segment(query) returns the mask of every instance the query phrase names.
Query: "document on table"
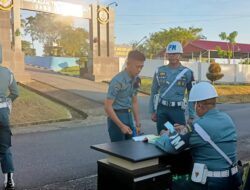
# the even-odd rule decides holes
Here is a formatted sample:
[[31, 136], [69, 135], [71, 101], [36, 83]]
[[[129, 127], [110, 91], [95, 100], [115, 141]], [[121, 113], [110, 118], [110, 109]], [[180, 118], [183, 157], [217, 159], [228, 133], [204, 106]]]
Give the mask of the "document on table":
[[153, 134], [147, 134], [149, 135], [144, 135], [133, 137], [133, 140], [136, 141], [141, 141], [145, 140], [146, 137], [148, 140], [151, 140], [159, 138], [160, 137]]

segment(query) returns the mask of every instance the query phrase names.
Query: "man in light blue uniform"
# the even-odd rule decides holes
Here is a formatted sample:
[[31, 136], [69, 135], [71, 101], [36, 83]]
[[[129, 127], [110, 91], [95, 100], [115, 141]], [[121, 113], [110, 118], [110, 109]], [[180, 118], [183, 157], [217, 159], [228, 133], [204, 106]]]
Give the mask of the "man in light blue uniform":
[[[178, 42], [175, 41], [168, 44], [166, 51], [169, 62], [170, 64], [159, 67], [155, 73], [151, 89], [151, 93], [149, 105], [149, 109], [151, 114], [151, 119], [157, 123], [157, 127], [158, 135], [164, 128], [164, 124], [168, 121], [173, 124], [176, 123], [185, 124], [185, 106], [186, 104], [184, 100], [186, 90], [189, 92], [192, 87], [192, 82], [194, 81], [193, 72], [189, 69], [183, 66], [180, 61], [181, 54], [183, 53], [182, 45]], [[194, 117], [194, 112], [192, 106], [189, 106], [189, 117], [188, 122], [191, 122]], [[157, 109], [155, 105], [154, 98], [158, 93], [160, 97], [158, 101], [156, 99]], [[176, 77], [182, 72], [184, 72], [180, 78], [175, 81]], [[169, 91], [165, 93], [166, 89]], [[174, 85], [171, 87], [169, 86]]]
[[[142, 53], [136, 50], [134, 50], [129, 52], [127, 60], [127, 64], [126, 69], [122, 71], [115, 76], [114, 76], [109, 85], [107, 96], [104, 107], [106, 112], [108, 116], [107, 123], [108, 121], [108, 130], [111, 142], [120, 141], [124, 140], [129, 139], [134, 136], [140, 132], [141, 125], [139, 115], [139, 109], [137, 97], [137, 91], [140, 85], [140, 79], [138, 76], [144, 65], [145, 57]], [[135, 125], [133, 124], [135, 120]]]
[[[205, 184], [194, 182], [191, 180], [181, 180], [173, 183], [173, 189], [183, 190], [181, 189], [190, 190], [237, 190], [241, 182], [239, 174], [237, 170], [236, 161], [237, 161], [236, 140], [236, 130], [235, 125], [231, 118], [227, 114], [216, 109], [216, 101], [217, 93], [214, 87], [209, 82], [201, 82], [192, 87], [188, 101], [195, 102], [195, 110], [198, 117], [191, 126], [187, 126], [175, 124], [175, 128], [179, 133], [178, 137], [171, 138], [171, 134], [164, 133], [156, 144], [168, 153], [172, 153], [179, 152], [188, 146], [190, 148], [194, 163], [205, 164], [207, 168], [207, 179]], [[202, 137], [194, 128], [195, 124], [198, 124], [210, 136], [212, 141], [221, 149], [232, 162], [231, 164], [220, 154], [217, 151], [211, 144], [205, 141]], [[178, 146], [179, 143], [184, 141], [185, 143]], [[201, 171], [196, 173], [197, 176], [202, 173]], [[177, 141], [176, 138], [180, 138]]]
[[[5, 177], [4, 185], [6, 190], [13, 190], [14, 188], [13, 174], [14, 170], [12, 156], [10, 149], [11, 143], [11, 135], [12, 135], [9, 124], [9, 115], [11, 110], [11, 104], [18, 96], [18, 90], [17, 85], [12, 72], [8, 69], [0, 65], [0, 157], [2, 172], [4, 173]], [[1, 46], [0, 47], [0, 64], [2, 63], [2, 59]]]

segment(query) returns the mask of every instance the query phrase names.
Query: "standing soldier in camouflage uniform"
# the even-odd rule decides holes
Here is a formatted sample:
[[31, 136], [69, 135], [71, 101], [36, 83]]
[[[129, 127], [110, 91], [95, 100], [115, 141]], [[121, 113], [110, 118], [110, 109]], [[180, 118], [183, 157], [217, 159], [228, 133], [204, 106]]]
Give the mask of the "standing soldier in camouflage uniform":
[[[139, 107], [137, 97], [137, 91], [140, 85], [140, 80], [138, 76], [144, 65], [145, 57], [142, 53], [136, 50], [131, 50], [128, 55], [126, 69], [122, 71], [115, 76], [114, 76], [109, 85], [107, 96], [104, 107], [106, 112], [108, 116], [108, 130], [111, 142], [120, 141], [124, 140], [129, 139], [134, 136], [140, 132], [140, 128], [141, 126], [139, 116]], [[135, 120], [135, 125], [133, 124]]]
[[10, 149], [11, 143], [11, 135], [12, 135], [9, 124], [9, 116], [11, 109], [11, 104], [18, 96], [18, 90], [17, 85], [12, 72], [7, 68], [1, 66], [2, 60], [2, 50], [0, 45], [0, 159], [2, 171], [3, 172], [5, 176], [4, 185], [6, 190], [13, 190], [14, 188], [13, 174], [14, 170], [12, 156]]
[[[189, 69], [183, 66], [180, 61], [181, 54], [183, 53], [183, 49], [181, 43], [176, 41], [172, 41], [174, 42], [169, 43], [166, 49], [166, 53], [170, 64], [159, 67], [155, 73], [151, 89], [151, 94], [149, 106], [150, 111], [151, 115], [151, 119], [157, 123], [157, 128], [158, 134], [165, 129], [164, 124], [168, 121], [173, 124], [175, 123], [186, 124], [184, 112], [186, 104], [184, 100], [186, 90], [189, 92], [192, 86], [192, 81], [194, 81], [193, 72]], [[189, 106], [189, 116], [188, 123], [191, 123], [194, 116], [194, 111], [192, 107], [193, 106]], [[154, 98], [158, 96], [160, 98]]]

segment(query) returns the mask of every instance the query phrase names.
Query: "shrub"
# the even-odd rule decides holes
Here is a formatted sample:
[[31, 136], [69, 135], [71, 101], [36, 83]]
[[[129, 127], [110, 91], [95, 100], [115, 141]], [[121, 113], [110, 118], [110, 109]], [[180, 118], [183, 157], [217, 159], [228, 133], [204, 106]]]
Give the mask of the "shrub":
[[246, 59], [242, 61], [241, 60], [240, 64], [250, 64], [250, 60]]
[[209, 67], [208, 69], [208, 73], [206, 75], [209, 80], [213, 83], [214, 83], [214, 81], [221, 79], [224, 75], [225, 74], [221, 73], [221, 68], [219, 64], [214, 61], [212, 62], [211, 62]]

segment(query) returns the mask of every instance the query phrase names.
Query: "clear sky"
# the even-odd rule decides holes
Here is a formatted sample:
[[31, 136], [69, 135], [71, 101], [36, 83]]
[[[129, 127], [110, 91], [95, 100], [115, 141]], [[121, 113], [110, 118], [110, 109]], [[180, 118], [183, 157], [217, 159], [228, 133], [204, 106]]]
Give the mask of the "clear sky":
[[[202, 34], [207, 37], [207, 40], [217, 41], [221, 39], [217, 36], [222, 32], [226, 32], [228, 34], [234, 31], [238, 32], [237, 42], [242, 43], [250, 43], [250, 0], [116, 0], [119, 6], [114, 7], [116, 11], [116, 20], [115, 24], [116, 42], [119, 43], [128, 43], [136, 40], [137, 41], [150, 34], [164, 29], [168, 29], [172, 27], [198, 27], [203, 29]], [[100, 0], [99, 2], [106, 5], [115, 1], [109, 0]], [[90, 2], [98, 2], [97, 0], [93, 0]]]
[[[118, 6], [111, 5], [115, 10], [116, 15], [115, 22], [115, 31], [116, 43], [120, 44], [123, 43], [129, 44], [135, 41], [140, 41], [144, 36], [148, 36], [152, 33], [166, 29], [180, 26], [185, 28], [192, 27], [203, 28], [202, 33], [208, 40], [215, 41], [221, 41], [218, 35], [222, 32], [226, 32], [228, 34], [234, 31], [239, 32], [236, 41], [239, 43], [246, 43], [250, 44], [250, 0], [116, 0]], [[67, 2], [77, 3], [81, 2], [86, 4], [93, 3], [99, 3], [103, 5], [107, 5], [113, 2], [113, 0], [68, 0]], [[78, 22], [88, 30], [87, 20], [78, 20]], [[29, 16], [30, 13], [22, 13], [24, 17]], [[67, 0], [60, 0], [63, 1], [67, 1]]]

